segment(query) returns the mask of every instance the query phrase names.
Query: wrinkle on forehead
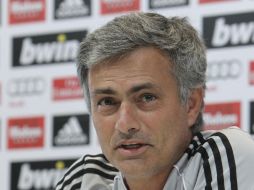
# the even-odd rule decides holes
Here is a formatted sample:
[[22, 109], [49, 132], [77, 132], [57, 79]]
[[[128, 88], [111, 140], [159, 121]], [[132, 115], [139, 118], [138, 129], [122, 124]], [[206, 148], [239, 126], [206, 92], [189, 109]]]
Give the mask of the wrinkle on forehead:
[[[138, 48], [131, 52], [127, 55], [121, 58], [112, 58], [93, 66], [89, 72], [89, 80], [93, 79], [93, 80], [106, 82], [115, 81], [130, 80], [139, 82], [144, 81], [149, 82], [153, 82], [153, 76], [156, 72], [160, 76], [163, 72], [170, 77], [174, 76], [172, 73], [172, 65], [168, 57], [165, 53], [158, 49], [153, 47], [144, 47], [142, 48]], [[147, 64], [147, 69], [146, 67]]]
[[166, 52], [156, 47], [151, 45], [152, 46], [138, 47], [136, 48], [127, 52], [107, 58], [96, 64], [91, 67], [90, 69], [103, 67], [110, 66], [118, 65], [118, 64], [126, 59], [127, 59], [132, 56], [134, 56], [141, 53], [140, 50], [152, 50], [154, 54], [155, 53], [158, 54], [158, 52], [161, 56], [162, 59], [162, 57], [169, 63], [167, 64], [172, 65], [172, 61], [171, 59]]

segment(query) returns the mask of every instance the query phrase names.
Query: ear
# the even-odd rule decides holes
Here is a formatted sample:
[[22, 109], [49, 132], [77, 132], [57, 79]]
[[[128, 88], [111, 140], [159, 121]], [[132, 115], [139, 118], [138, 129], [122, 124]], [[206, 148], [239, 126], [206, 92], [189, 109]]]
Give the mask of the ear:
[[195, 123], [199, 113], [202, 108], [203, 101], [204, 95], [204, 90], [201, 88], [197, 88], [192, 90], [190, 95], [188, 99], [187, 105], [187, 109], [188, 125], [190, 128]]

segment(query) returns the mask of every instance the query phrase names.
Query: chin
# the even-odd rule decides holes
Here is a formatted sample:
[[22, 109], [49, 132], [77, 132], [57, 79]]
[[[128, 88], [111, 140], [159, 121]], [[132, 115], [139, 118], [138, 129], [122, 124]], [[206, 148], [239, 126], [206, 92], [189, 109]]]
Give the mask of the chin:
[[124, 160], [126, 161], [115, 162], [117, 163], [113, 165], [125, 176], [135, 177], [144, 177], [148, 175], [151, 171], [146, 170], [148, 169], [147, 164], [145, 164], [143, 160]]

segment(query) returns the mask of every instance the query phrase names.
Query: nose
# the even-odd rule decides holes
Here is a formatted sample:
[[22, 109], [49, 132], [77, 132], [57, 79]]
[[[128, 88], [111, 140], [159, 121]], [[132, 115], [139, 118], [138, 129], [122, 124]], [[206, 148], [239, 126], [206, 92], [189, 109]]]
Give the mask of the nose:
[[140, 130], [140, 122], [139, 122], [137, 114], [135, 110], [134, 106], [131, 105], [131, 103], [122, 103], [119, 109], [119, 112], [117, 120], [115, 125], [115, 129], [124, 134], [134, 133]]

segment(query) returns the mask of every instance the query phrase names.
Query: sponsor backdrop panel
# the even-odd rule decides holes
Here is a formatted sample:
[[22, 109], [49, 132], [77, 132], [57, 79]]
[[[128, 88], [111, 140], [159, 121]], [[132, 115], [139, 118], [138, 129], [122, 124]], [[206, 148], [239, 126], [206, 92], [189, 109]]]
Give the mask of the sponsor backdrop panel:
[[65, 1], [61, 0], [55, 0], [54, 3], [54, 19], [58, 20], [59, 19], [65, 19], [83, 17], [90, 16], [91, 14], [91, 0], [81, 0], [75, 1], [73, 4], [73, 0], [69, 0]]
[[29, 23], [33, 22], [44, 21], [46, 16], [46, 0], [22, 0], [24, 1], [16, 0], [9, 0], [8, 3], [8, 15], [9, 23], [12, 24]]
[[10, 167], [11, 179], [13, 179], [10, 184], [10, 189], [12, 190], [27, 189], [42, 189], [53, 190], [55, 185], [58, 181], [61, 176], [63, 176], [67, 169], [77, 158], [73, 158], [71, 159], [62, 159], [52, 160], [30, 161], [14, 162], [10, 163]]
[[208, 63], [206, 103], [204, 117], [206, 129], [221, 129], [233, 125], [237, 126], [254, 135], [254, 60], [253, 52], [254, 46], [254, 1], [250, 0], [74, 0], [0, 0], [0, 164], [1, 190], [38, 190], [42, 189], [51, 190], [69, 166], [79, 157], [84, 154], [91, 154], [100, 152], [98, 140], [86, 107], [82, 89], [77, 78], [75, 64], [79, 43], [87, 34], [116, 16], [133, 11], [146, 11], [157, 12], [167, 16], [186, 16], [204, 38], [207, 46]]
[[250, 103], [250, 133], [254, 135], [254, 101], [253, 101], [251, 102]]

